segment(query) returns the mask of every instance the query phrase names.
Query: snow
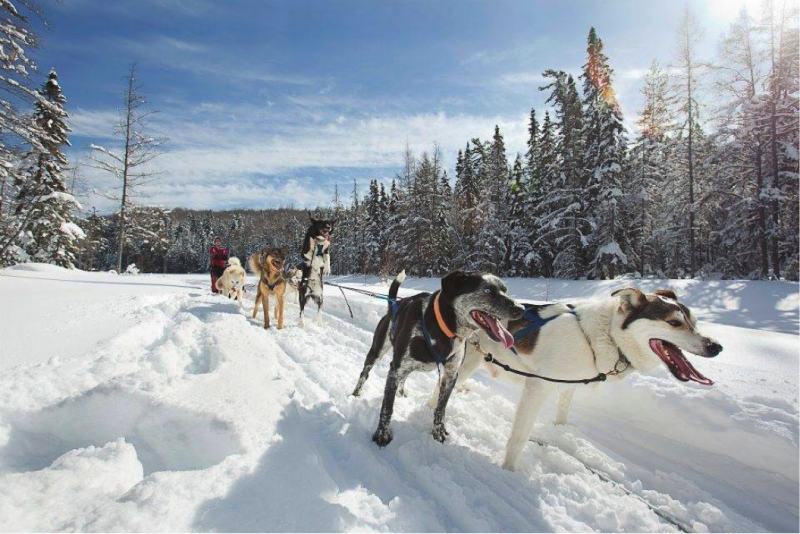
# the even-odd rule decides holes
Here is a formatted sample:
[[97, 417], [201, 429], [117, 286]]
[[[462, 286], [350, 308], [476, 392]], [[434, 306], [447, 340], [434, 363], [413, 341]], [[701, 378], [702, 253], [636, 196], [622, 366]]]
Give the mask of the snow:
[[[297, 306], [288, 304], [286, 329], [265, 331], [233, 302], [210, 294], [208, 275], [141, 275], [131, 278], [26, 263], [0, 272], [3, 316], [0, 388], [0, 531], [674, 531], [640, 499], [698, 531], [796, 531], [798, 527], [798, 285], [784, 282], [697, 281], [581, 281], [508, 279], [511, 293], [524, 300], [564, 300], [605, 295], [631, 283], [648, 290], [671, 286], [696, 313], [702, 329], [719, 338], [726, 349], [718, 358], [695, 363], [718, 384], [710, 388], [676, 382], [664, 369], [621, 382], [584, 388], [576, 394], [570, 425], [554, 427], [551, 406], [536, 426], [535, 439], [556, 447], [528, 444], [518, 473], [500, 469], [518, 389], [478, 371], [465, 392], [455, 392], [448, 408], [449, 441], [442, 446], [430, 437], [432, 414], [426, 405], [436, 373], [411, 375], [407, 397], [396, 401], [393, 444], [381, 451], [370, 440], [377, 418], [388, 361], [376, 366], [361, 398], [349, 397], [385, 302], [352, 293], [347, 295], [355, 317], [352, 321], [339, 291], [327, 289], [323, 323], [296, 327]], [[385, 293], [389, 286], [374, 278], [344, 277], [334, 280]], [[400, 295], [437, 287], [437, 280], [407, 278]], [[640, 497], [629, 495], [588, 471], [581, 461]]]

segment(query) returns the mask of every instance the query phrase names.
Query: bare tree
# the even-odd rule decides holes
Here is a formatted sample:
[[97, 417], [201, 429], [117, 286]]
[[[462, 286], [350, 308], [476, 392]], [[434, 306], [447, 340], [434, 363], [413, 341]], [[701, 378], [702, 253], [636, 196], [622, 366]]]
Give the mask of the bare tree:
[[112, 174], [120, 183], [120, 190], [105, 196], [120, 202], [119, 217], [119, 238], [117, 258], [117, 271], [122, 272], [124, 246], [126, 231], [126, 214], [134, 198], [144, 194], [143, 187], [158, 179], [159, 175], [150, 168], [148, 164], [161, 153], [161, 149], [167, 139], [163, 137], [154, 137], [146, 133], [148, 120], [158, 110], [145, 110], [146, 98], [142, 91], [142, 85], [137, 78], [137, 63], [134, 62], [125, 78], [126, 85], [123, 107], [114, 133], [122, 138], [124, 144], [121, 150], [114, 150], [92, 144], [89, 157], [92, 167]]
[[695, 230], [695, 174], [694, 163], [695, 153], [693, 139], [694, 131], [697, 124], [698, 112], [697, 96], [698, 72], [703, 65], [698, 61], [696, 49], [702, 36], [702, 31], [687, 4], [677, 34], [678, 49], [675, 66], [677, 73], [675, 77], [680, 87], [678, 99], [681, 111], [685, 118], [681, 129], [687, 131], [687, 143], [686, 152], [687, 156], [688, 202], [689, 206], [688, 221], [690, 270], [690, 276], [694, 277], [696, 270]]

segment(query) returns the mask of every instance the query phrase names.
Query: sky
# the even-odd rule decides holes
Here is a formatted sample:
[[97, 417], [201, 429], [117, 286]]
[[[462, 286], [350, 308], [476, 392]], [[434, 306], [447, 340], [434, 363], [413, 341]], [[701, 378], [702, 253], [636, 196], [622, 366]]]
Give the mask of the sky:
[[[615, 72], [613, 80], [628, 127], [632, 130], [642, 101], [639, 91], [643, 76], [655, 58], [669, 66], [675, 50], [675, 32], [685, 4], [680, 1], [617, 0], [599, 1], [455, 1], [411, 0], [397, 1], [139, 0], [68, 0], [46, 4], [47, 28], [39, 31], [43, 47], [35, 53], [41, 79], [54, 67], [66, 97], [72, 132], [68, 158], [82, 163], [80, 172], [91, 188], [100, 192], [115, 187], [114, 179], [86, 166], [89, 143], [119, 147], [114, 128], [122, 101], [125, 74], [135, 60], [150, 108], [160, 110], [150, 121], [150, 133], [168, 137], [165, 153], [151, 163], [161, 178], [149, 188], [145, 204], [202, 209], [309, 207], [330, 204], [336, 185], [344, 198], [352, 193], [354, 179], [362, 195], [370, 178], [388, 182], [399, 169], [407, 143], [417, 155], [438, 143], [451, 176], [457, 152], [471, 137], [489, 138], [498, 124], [511, 157], [524, 150], [528, 115], [532, 107], [544, 113], [546, 95], [538, 90], [545, 68], [563, 69], [578, 75], [584, 62], [588, 28], [595, 26]], [[704, 30], [700, 56], [714, 57], [720, 38], [743, 5], [757, 12], [758, 0], [695, 0], [688, 2]], [[83, 205], [107, 212], [113, 205], [99, 194], [84, 197]]]

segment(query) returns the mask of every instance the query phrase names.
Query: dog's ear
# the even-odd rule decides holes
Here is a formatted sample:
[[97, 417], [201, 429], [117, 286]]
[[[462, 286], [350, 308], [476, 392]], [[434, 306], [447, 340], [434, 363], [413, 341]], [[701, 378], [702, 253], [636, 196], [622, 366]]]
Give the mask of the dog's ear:
[[669, 289], [659, 289], [655, 291], [654, 290], [654, 294], [674, 300], [677, 302], [678, 299], [676, 294], [673, 290]]
[[648, 302], [645, 294], [638, 289], [634, 288], [625, 288], [613, 292], [611, 296], [616, 296], [620, 298], [621, 304], [625, 307], [634, 309], [643, 307]]
[[448, 294], [452, 294], [462, 285], [466, 282], [468, 275], [462, 271], [453, 271], [442, 278], [441, 283], [442, 292]]

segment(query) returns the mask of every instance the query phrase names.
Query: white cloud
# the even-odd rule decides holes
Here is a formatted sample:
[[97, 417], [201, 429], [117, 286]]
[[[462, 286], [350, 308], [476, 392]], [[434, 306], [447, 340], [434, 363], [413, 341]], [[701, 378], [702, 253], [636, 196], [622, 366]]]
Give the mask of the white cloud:
[[[345, 184], [366, 173], [374, 177], [385, 176], [401, 166], [406, 141], [417, 153], [432, 149], [434, 142], [439, 142], [446, 166], [453, 167], [456, 153], [472, 137], [490, 138], [497, 123], [505, 137], [510, 159], [525, 147], [526, 134], [526, 116], [500, 116], [450, 115], [443, 112], [365, 116], [357, 117], [329, 112], [324, 120], [298, 123], [289, 119], [292, 109], [277, 111], [256, 106], [225, 106], [220, 104], [171, 109], [153, 117], [152, 131], [170, 138], [166, 153], [154, 160], [152, 169], [164, 173], [158, 186], [152, 188], [150, 202], [163, 205], [205, 208], [225, 206], [276, 206], [291, 202], [298, 206], [313, 206], [330, 199], [333, 183]], [[106, 110], [76, 110], [72, 119], [75, 137], [108, 137], [117, 113]], [[109, 188], [112, 182], [92, 172], [91, 176], [98, 188]], [[334, 179], [339, 169], [341, 180]]]

